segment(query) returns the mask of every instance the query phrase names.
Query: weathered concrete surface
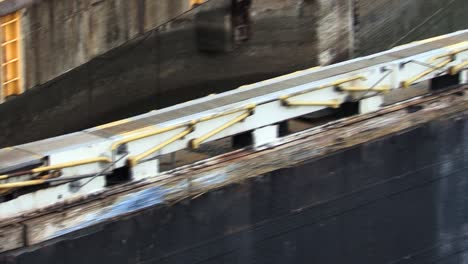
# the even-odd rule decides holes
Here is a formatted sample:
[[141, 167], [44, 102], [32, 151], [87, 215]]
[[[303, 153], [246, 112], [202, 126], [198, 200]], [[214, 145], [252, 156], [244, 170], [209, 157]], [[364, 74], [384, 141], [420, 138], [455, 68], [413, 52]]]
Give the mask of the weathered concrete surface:
[[[268, 8], [254, 1], [252, 13], [253, 32], [252, 39], [231, 52], [219, 53], [201, 53], [197, 45], [197, 37], [194, 20], [195, 10], [164, 26], [149, 32], [126, 45], [91, 61], [54, 80], [32, 89], [17, 98], [0, 105], [0, 128], [3, 132], [0, 136], [0, 146], [12, 145], [78, 130], [151, 110], [168, 106], [198, 97], [231, 89], [243, 84], [260, 80], [323, 63], [330, 63], [348, 58], [349, 52], [351, 13], [348, 5], [324, 0], [308, 4], [298, 5], [299, 0], [288, 0], [279, 5], [273, 5]], [[42, 53], [51, 55], [54, 51], [39, 51], [38, 55]], [[332, 35], [328, 26], [331, 20], [333, 21]]]
[[0, 16], [3, 16], [16, 11], [20, 9], [24, 8], [32, 4], [36, 1], [39, 1], [37, 0], [0, 0]]
[[[140, 35], [182, 14], [190, 9], [189, 0], [106, 0], [102, 1], [90, 0], [75, 0], [71, 1], [57, 0], [9, 0], [1, 2], [4, 11], [25, 6], [22, 15], [22, 29], [23, 33], [25, 86], [26, 89], [38, 86]], [[408, 1], [380, 0], [376, 1], [360, 0], [332, 1], [272, 0], [254, 0], [252, 12], [258, 17], [268, 17], [273, 20], [279, 15], [287, 22], [287, 17], [303, 16], [302, 22], [310, 27], [317, 26], [318, 36], [332, 39], [317, 44], [319, 50], [328, 52], [321, 55], [322, 61], [335, 57], [335, 52], [341, 52], [327, 45], [342, 40], [340, 31], [351, 29], [352, 24], [347, 18], [354, 9], [358, 12], [359, 23], [358, 42], [362, 44], [358, 47], [358, 54], [369, 53], [385, 49], [393, 43], [403, 43], [418, 39], [442, 34], [466, 27], [467, 23], [465, 16], [468, 8], [463, 0], [452, 0], [445, 2], [436, 0], [424, 1]], [[418, 26], [429, 17], [433, 18], [405, 38], [399, 39]], [[335, 12], [337, 6], [341, 6], [341, 11]], [[225, 0], [216, 0], [213, 2], [230, 2]], [[278, 31], [277, 38], [283, 37]], [[300, 37], [297, 42], [305, 42]], [[288, 34], [285, 30], [282, 34]]]
[[22, 25], [24, 53], [23, 60], [25, 85], [26, 89], [38, 86], [108, 51], [121, 45], [185, 12], [190, 9], [189, 1], [183, 0], [129, 0], [41, 0], [23, 10], [22, 15]]
[[[447, 96], [431, 97], [403, 105], [390, 107], [377, 113], [351, 118], [340, 122], [284, 139], [283, 144], [259, 151], [244, 150], [233, 155], [161, 176], [152, 182], [140, 184], [129, 191], [130, 185], [115, 189], [104, 195], [35, 215], [12, 221], [12, 228], [20, 226], [24, 228], [24, 240], [33, 246], [0, 255], [4, 263], [81, 263], [85, 254], [89, 263], [311, 263], [427, 263], [433, 261], [440, 263], [466, 263], [466, 226], [468, 222], [467, 193], [468, 151], [468, 96], [457, 93]], [[40, 238], [58, 231], [65, 235], [55, 240], [35, 245]], [[129, 193], [138, 191], [144, 195], [124, 199]], [[423, 107], [418, 111], [408, 111], [416, 105]], [[73, 231], [74, 224], [83, 229]], [[181, 197], [192, 197], [182, 201]]]
[[435, 0], [413, 0], [409, 1], [387, 0], [356, 0], [358, 15], [356, 38], [357, 38], [356, 55], [362, 55], [369, 54], [388, 49], [395, 46], [452, 32], [459, 30], [468, 28], [468, 6], [465, 0], [449, 0], [445, 1]]

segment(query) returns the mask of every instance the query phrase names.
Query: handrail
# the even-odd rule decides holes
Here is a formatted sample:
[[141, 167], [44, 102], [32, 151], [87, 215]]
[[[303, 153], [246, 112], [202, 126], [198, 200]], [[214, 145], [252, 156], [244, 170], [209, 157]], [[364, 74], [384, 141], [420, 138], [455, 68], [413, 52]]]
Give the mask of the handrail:
[[114, 151], [120, 146], [124, 144], [148, 137], [153, 136], [167, 132], [183, 127], [190, 125], [194, 125], [192, 121], [188, 123], [178, 124], [176, 125], [163, 128], [156, 128], [143, 133], [128, 137], [118, 141], [114, 142], [111, 146], [111, 150]]
[[[438, 64], [434, 65], [429, 65], [432, 66], [432, 67], [413, 77], [409, 79], [402, 82], [401, 85], [404, 88], [408, 88], [417, 81], [422, 78], [432, 73], [433, 72], [441, 69], [447, 65], [454, 60], [452, 57], [443, 61]], [[432, 62], [434, 58], [429, 61]]]
[[36, 179], [38, 180], [33, 180], [17, 182], [8, 183], [0, 184], [0, 190], [5, 189], [10, 189], [23, 187], [32, 186], [43, 184], [47, 182], [47, 180], [45, 179]]
[[194, 131], [194, 127], [195, 126], [191, 125], [187, 129], [156, 146], [138, 155], [130, 157], [127, 159], [130, 167], [133, 167], [137, 165], [140, 161], [154, 153], [159, 150], [178, 140], [183, 138], [187, 135]]
[[321, 86], [315, 87], [297, 92], [281, 96], [278, 98], [282, 101], [295, 96], [301, 95], [315, 91], [327, 88], [336, 87], [346, 83], [359, 80], [363, 81], [367, 80], [367, 78], [359, 75], [359, 76], [352, 77], [340, 80], [327, 84]]
[[[439, 59], [447, 57], [452, 57], [460, 53], [468, 51], [468, 47], [466, 48], [460, 49], [451, 51], [445, 54], [439, 55], [432, 58], [431, 58], [430, 62], [432, 62]], [[456, 45], [468, 45], [468, 42], [462, 42], [458, 44]]]
[[292, 101], [292, 102], [287, 99], [286, 99], [282, 101], [282, 103], [283, 105], [288, 107], [295, 106], [323, 106], [333, 108], [339, 108], [343, 102], [337, 99], [335, 99], [328, 101]]
[[391, 90], [390, 86], [386, 85], [382, 85], [384, 86], [368, 87], [364, 87], [356, 86], [346, 87], [340, 86], [338, 87], [340, 91], [351, 92], [369, 92], [367, 91], [374, 92], [387, 92]]
[[[451, 62], [455, 61], [455, 56], [460, 53], [468, 51], [468, 47], [460, 49], [454, 50], [444, 54], [432, 57], [428, 62], [431, 67], [427, 70], [419, 74], [414, 77], [409, 79], [410, 80], [403, 81], [401, 86], [404, 88], [408, 88], [410, 86], [415, 82], [420, 79], [437, 70], [439, 70]], [[451, 58], [445, 60], [440, 63], [435, 65], [431, 65], [433, 62], [446, 57], [450, 57]], [[468, 45], [468, 42], [462, 42], [452, 46]], [[455, 70], [450, 69], [449, 72], [453, 75], [457, 73], [455, 68]], [[464, 66], [460, 68], [460, 69], [464, 67], [465, 65]]]
[[[249, 108], [245, 109], [247, 112], [243, 114], [242, 114], [230, 121], [217, 128], [212, 130], [206, 134], [200, 137], [193, 139], [189, 143], [192, 149], [198, 149], [201, 144], [209, 138], [236, 124], [237, 123], [241, 122], [253, 114], [255, 106], [254, 105]], [[208, 119], [204, 119], [204, 121], [206, 120], [210, 120]]]
[[230, 110], [214, 114], [209, 115], [198, 119], [195, 121], [193, 122], [197, 123], [211, 120], [217, 118], [232, 114], [243, 111], [250, 110], [254, 109], [256, 106], [256, 104], [248, 104], [248, 105]]
[[97, 158], [92, 158], [75, 161], [63, 163], [52, 165], [35, 168], [30, 170], [16, 172], [10, 174], [0, 175], [0, 180], [8, 179], [8, 178], [20, 176], [28, 174], [34, 174], [43, 172], [47, 171], [60, 169], [72, 167], [94, 163], [110, 163], [113, 161], [112, 160], [106, 157], [95, 157]]
[[163, 128], [156, 128], [143, 133], [128, 137], [113, 143], [111, 146], [111, 150], [114, 151], [120, 146], [124, 144], [129, 143], [141, 139], [171, 131], [179, 128], [189, 126], [193, 126], [199, 122], [207, 121], [210, 120], [238, 112], [243, 111], [247, 109], [255, 108], [256, 104], [249, 104], [249, 105], [239, 108], [219, 113], [209, 115], [192, 121]]
[[468, 60], [466, 61], [461, 63], [450, 68], [449, 72], [451, 75], [455, 75], [457, 74], [463, 69], [468, 66]]

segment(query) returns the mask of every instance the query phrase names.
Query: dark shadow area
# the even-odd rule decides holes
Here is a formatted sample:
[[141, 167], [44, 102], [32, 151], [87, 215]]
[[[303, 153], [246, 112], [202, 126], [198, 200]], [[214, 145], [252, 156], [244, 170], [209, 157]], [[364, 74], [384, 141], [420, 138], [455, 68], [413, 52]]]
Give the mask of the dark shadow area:
[[441, 76], [431, 79], [430, 84], [430, 89], [434, 91], [443, 90], [443, 89], [452, 88], [458, 86], [460, 82], [460, 74], [456, 74], [454, 75], [445, 75]]

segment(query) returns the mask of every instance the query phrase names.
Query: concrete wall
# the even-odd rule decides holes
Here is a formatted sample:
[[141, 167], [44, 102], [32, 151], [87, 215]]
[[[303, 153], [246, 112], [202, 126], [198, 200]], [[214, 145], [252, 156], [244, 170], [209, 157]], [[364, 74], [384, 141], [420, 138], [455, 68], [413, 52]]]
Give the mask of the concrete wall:
[[23, 8], [28, 6], [39, 0], [0, 0], [0, 16], [3, 16], [16, 11]]
[[[0, 135], [0, 146], [12, 145], [74, 131], [207, 95], [231, 89], [241, 85], [324, 63], [330, 63], [348, 58], [350, 51], [350, 28], [351, 20], [349, 6], [336, 1], [331, 3], [327, 0], [304, 3], [300, 0], [262, 0], [254, 3], [252, 11], [252, 38], [229, 52], [208, 53], [200, 52], [198, 42], [196, 14], [199, 10], [194, 10], [165, 25], [143, 34], [130, 42], [112, 51], [98, 57], [53, 80], [31, 89], [19, 97], [0, 105], [0, 128], [5, 132]], [[36, 47], [35, 52], [42, 56], [41, 63], [46, 63], [46, 57], [56, 59], [56, 69], [73, 54], [52, 56], [41, 55], [42, 51]], [[43, 53], [51, 55], [52, 48]], [[108, 7], [114, 12], [121, 9]], [[117, 34], [116, 36], [124, 38], [125, 34]], [[75, 45], [76, 41], [66, 40]], [[112, 41], [102, 46], [112, 45]], [[227, 12], [221, 8], [218, 12]], [[83, 58], [90, 57], [82, 53]], [[63, 42], [57, 46], [67, 45]]]
[[185, 0], [98, 0], [41, 0], [25, 8], [22, 13], [22, 30], [23, 34], [25, 86], [27, 89], [40, 85], [114, 48], [119, 46], [141, 34], [156, 27], [190, 9], [189, 1]]
[[357, 50], [358, 55], [370, 54], [413, 41], [428, 38], [455, 31], [468, 28], [468, 6], [465, 0], [449, 0], [445, 1], [435, 0], [413, 0], [409, 1], [389, 0], [356, 0], [358, 15], [357, 39], [358, 43]]

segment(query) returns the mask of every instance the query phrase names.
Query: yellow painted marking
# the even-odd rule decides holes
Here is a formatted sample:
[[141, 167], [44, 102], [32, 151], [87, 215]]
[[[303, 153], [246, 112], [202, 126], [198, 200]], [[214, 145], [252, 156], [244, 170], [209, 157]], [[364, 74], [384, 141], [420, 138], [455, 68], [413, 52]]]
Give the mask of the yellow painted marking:
[[468, 66], [468, 61], [465, 61], [455, 66], [451, 67], [450, 72], [451, 75], [453, 75], [457, 74], [463, 69]]
[[124, 119], [120, 120], [113, 122], [102, 125], [96, 127], [94, 128], [101, 130], [99, 129], [103, 129], [113, 127], [118, 125], [127, 123], [131, 121], [130, 119]]
[[283, 100], [284, 105], [287, 106], [319, 106], [328, 107], [336, 109], [340, 107], [340, 106], [343, 102], [337, 99], [333, 99], [329, 101], [295, 101]]
[[180, 133], [163, 142], [152, 148], [151, 148], [144, 152], [138, 155], [131, 157], [128, 158], [129, 163], [132, 167], [136, 166], [139, 162], [147, 157], [160, 150], [174, 142], [179, 140], [183, 138], [187, 135], [191, 133], [193, 130], [193, 126], [191, 126], [186, 129]]
[[427, 70], [426, 70], [419, 74], [407, 80], [402, 82], [401, 86], [404, 88], [408, 88], [417, 81], [426, 76], [434, 72], [435, 71], [439, 70], [447, 65], [452, 61], [451, 59], [447, 59], [436, 65], [433, 66], [435, 67]]
[[17, 188], [31, 186], [43, 184], [47, 181], [41, 179], [39, 180], [32, 180], [28, 181], [16, 182], [10, 183], [0, 184], [0, 190], [7, 189]]
[[131, 135], [137, 133], [143, 132], [151, 129], [155, 129], [156, 128], [157, 130], [157, 127], [153, 125], [149, 125], [151, 126], [148, 126], [141, 128], [126, 132], [118, 134], [120, 136], [126, 136]]
[[334, 82], [333, 81], [331, 85], [324, 85], [323, 87], [335, 86], [339, 86], [345, 83], [361, 80], [359, 81], [365, 81], [368, 79], [364, 76], [359, 75], [357, 76], [344, 79], [341, 79]]
[[242, 121], [250, 116], [252, 110], [249, 110], [249, 111], [245, 113], [240, 115], [232, 120], [212, 130], [204, 135], [200, 136], [199, 138], [193, 139], [190, 141], [190, 145], [192, 149], [198, 149], [201, 143], [202, 143], [213, 136], [230, 127]]
[[448, 49], [452, 49], [465, 48], [467, 45], [468, 47], [468, 41], [464, 41], [453, 45], [447, 46]]
[[441, 36], [439, 36], [423, 40], [417, 41], [417, 43], [423, 44], [431, 42], [445, 38], [447, 37], [443, 35]]
[[97, 163], [110, 163], [113, 161], [112, 160], [106, 157], [94, 157], [96, 158], [91, 158], [80, 160], [67, 162], [53, 165], [38, 167], [31, 170], [27, 170], [27, 171], [10, 174], [2, 175], [1, 174], [0, 179], [5, 179], [22, 175], [39, 173], [51, 170], [54, 170], [67, 168], [79, 166], [88, 164]]
[[351, 92], [364, 92], [369, 91], [382, 92], [386, 92], [390, 90], [391, 89], [390, 86], [386, 85], [382, 85], [384, 86], [377, 86], [373, 88], [369, 87], [359, 86], [341, 87], [340, 86], [341, 90]]
[[[180, 124], [167, 127], [163, 128], [158, 128], [150, 127], [154, 129], [149, 129], [146, 131], [142, 133], [135, 135], [131, 135], [118, 141], [113, 143], [111, 146], [111, 150], [113, 151], [117, 149], [120, 146], [127, 143], [135, 141], [141, 139], [153, 136], [167, 132], [183, 127], [185, 127], [189, 125], [194, 125], [193, 121], [189, 124]], [[131, 132], [134, 133], [134, 131]]]

